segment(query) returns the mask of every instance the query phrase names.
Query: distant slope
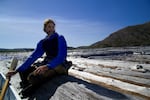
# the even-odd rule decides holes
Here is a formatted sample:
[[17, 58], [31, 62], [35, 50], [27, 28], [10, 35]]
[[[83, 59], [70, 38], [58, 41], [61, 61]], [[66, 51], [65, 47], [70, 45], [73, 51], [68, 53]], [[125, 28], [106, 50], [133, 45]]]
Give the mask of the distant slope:
[[147, 23], [133, 26], [129, 26], [120, 30], [109, 35], [108, 37], [101, 41], [95, 43], [90, 46], [90, 47], [94, 48], [105, 47], [116, 47], [131, 46], [146, 46], [150, 45], [150, 22]]
[[[0, 48], [0, 52], [29, 52], [34, 50], [34, 48], [16, 48], [12, 49]], [[75, 49], [74, 47], [67, 47], [68, 50]]]
[[27, 52], [35, 50], [32, 48], [22, 48], [10, 49], [0, 48], [0, 52]]

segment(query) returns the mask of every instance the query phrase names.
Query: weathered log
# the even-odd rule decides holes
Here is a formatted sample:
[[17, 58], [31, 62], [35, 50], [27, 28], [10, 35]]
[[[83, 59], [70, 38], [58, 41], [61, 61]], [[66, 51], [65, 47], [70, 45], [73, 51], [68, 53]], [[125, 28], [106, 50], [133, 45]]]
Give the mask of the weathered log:
[[123, 99], [128, 100], [136, 98], [137, 97], [132, 97], [131, 95], [123, 94], [109, 89], [99, 86], [95, 84], [89, 83], [85, 81], [78, 79], [72, 76], [62, 75], [64, 76], [59, 76], [55, 77], [45, 84], [40, 87], [29, 99], [30, 100], [36, 99], [39, 100], [73, 100], [109, 100], [116, 99], [121, 100]]

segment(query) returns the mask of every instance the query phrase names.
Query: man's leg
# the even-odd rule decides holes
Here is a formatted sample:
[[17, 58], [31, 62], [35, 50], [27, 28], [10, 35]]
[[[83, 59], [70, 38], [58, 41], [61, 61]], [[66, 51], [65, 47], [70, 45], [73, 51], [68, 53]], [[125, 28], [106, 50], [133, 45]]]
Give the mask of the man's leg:
[[67, 74], [67, 69], [63, 68], [65, 67], [61, 65], [57, 66], [56, 68], [47, 70], [44, 74], [39, 75], [35, 75], [34, 72], [30, 73], [27, 78], [28, 82], [32, 85], [30, 85], [22, 91], [22, 95], [26, 97], [27, 97], [33, 93], [34, 93], [35, 90], [36, 92], [37, 88], [41, 87], [39, 86], [43, 84], [52, 78], [57, 75]]
[[68, 69], [66, 68], [62, 65], [58, 65], [55, 69], [54, 67], [55, 72], [59, 75], [68, 74]]
[[27, 79], [28, 75], [36, 69], [33, 67], [29, 67], [26, 71], [22, 72], [19, 72], [19, 73], [21, 80], [20, 85], [23, 89], [24, 88], [28, 85], [29, 85], [29, 83]]
[[60, 65], [56, 67], [57, 68], [47, 70], [46, 72], [40, 75], [35, 75], [34, 72], [30, 73], [27, 79], [28, 79], [29, 83], [34, 84], [32, 85], [41, 84], [46, 81], [52, 78], [57, 75], [67, 74], [68, 72], [68, 71], [64, 66]]

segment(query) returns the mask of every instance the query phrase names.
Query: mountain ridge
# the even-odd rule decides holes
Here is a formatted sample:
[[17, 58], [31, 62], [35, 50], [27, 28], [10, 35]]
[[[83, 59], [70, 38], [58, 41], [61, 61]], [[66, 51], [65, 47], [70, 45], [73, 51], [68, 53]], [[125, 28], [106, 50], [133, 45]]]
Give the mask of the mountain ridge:
[[132, 26], [128, 26], [115, 32], [114, 32], [104, 39], [104, 40], [96, 42], [89, 46], [90, 48], [94, 48], [109, 47], [117, 47], [132, 46], [149, 46], [150, 44], [150, 22], [148, 22], [146, 23]]

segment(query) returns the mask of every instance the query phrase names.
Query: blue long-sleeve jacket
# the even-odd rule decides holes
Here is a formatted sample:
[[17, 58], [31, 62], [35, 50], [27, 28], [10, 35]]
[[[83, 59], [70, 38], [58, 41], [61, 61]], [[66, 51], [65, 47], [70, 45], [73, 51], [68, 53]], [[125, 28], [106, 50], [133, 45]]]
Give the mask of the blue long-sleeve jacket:
[[[31, 65], [32, 64], [40, 57], [45, 53], [46, 53], [46, 56], [51, 56], [51, 55], [55, 57], [50, 61], [47, 64], [48, 67], [50, 68], [54, 68], [58, 65], [62, 63], [66, 60], [67, 54], [67, 46], [65, 38], [61, 35], [59, 35], [56, 33], [52, 34], [49, 38], [48, 36], [45, 38], [39, 41], [36, 48], [32, 54], [30, 56], [22, 65], [18, 67], [17, 71], [20, 72], [22, 72], [29, 68]], [[55, 43], [55, 39], [57, 39], [56, 41]]]

